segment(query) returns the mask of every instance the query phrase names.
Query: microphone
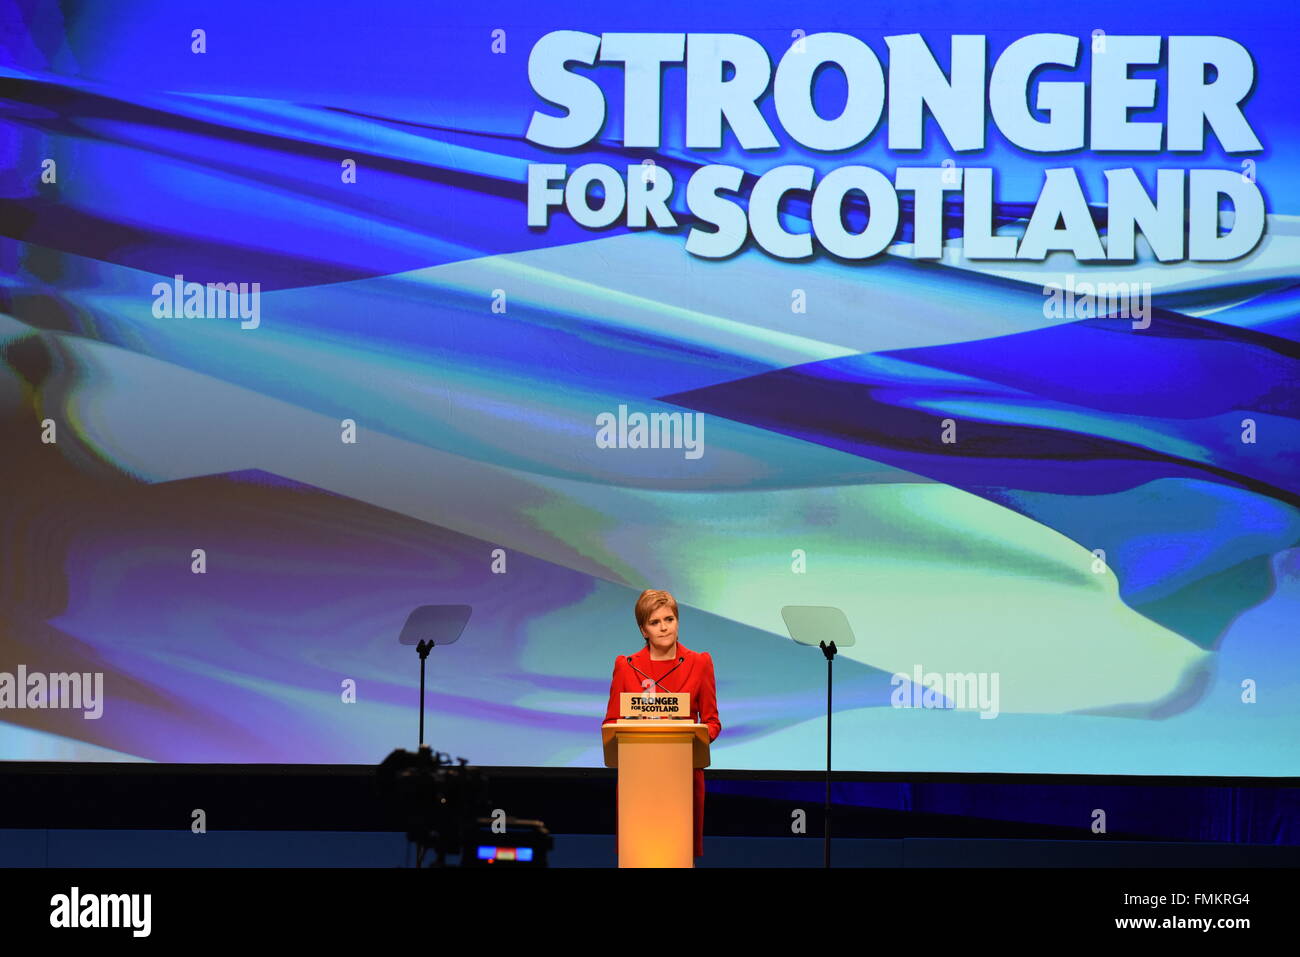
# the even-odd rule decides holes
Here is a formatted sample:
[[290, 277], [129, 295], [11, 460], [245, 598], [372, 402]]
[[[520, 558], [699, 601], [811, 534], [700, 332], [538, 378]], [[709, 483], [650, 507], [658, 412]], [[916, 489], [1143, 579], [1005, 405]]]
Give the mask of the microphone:
[[[630, 667], [645, 680], [650, 682], [657, 687], [682, 664], [685, 660], [684, 656], [680, 656], [675, 664], [660, 678], [656, 680], [643, 672], [632, 663], [632, 657], [627, 655], [627, 660]], [[665, 689], [667, 694], [677, 693]]]

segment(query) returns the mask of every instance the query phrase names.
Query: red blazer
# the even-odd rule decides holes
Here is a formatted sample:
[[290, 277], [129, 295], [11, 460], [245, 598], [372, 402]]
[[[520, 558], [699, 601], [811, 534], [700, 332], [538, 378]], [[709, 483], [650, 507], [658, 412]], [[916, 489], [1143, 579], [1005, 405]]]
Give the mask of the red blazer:
[[[689, 694], [693, 720], [708, 725], [711, 743], [722, 731], [717, 709], [716, 688], [713, 664], [710, 654], [693, 652], [678, 641], [677, 654], [686, 660], [659, 685], [659, 691]], [[643, 691], [642, 678], [634, 669], [633, 665], [647, 675], [652, 674], [648, 646], [630, 656], [620, 656], [615, 660], [606, 715], [603, 725], [618, 720], [621, 693], [634, 693]], [[695, 856], [702, 856], [704, 785], [703, 770], [696, 768], [694, 774]]]

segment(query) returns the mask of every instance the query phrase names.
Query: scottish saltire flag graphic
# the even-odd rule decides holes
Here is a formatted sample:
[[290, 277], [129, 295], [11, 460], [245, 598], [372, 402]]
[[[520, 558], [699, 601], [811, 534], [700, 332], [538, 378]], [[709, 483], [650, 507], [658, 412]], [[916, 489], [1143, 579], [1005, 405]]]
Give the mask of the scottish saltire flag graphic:
[[[0, 17], [0, 759], [368, 763], [415, 738], [418, 659], [396, 636], [416, 605], [472, 604], [464, 637], [430, 656], [428, 740], [483, 765], [595, 766], [611, 661], [642, 646], [631, 608], [642, 588], [667, 588], [681, 604], [681, 642], [714, 656], [723, 728], [715, 768], [820, 768], [825, 697], [822, 655], [790, 641], [780, 609], [808, 604], [842, 609], [857, 638], [836, 669], [836, 766], [861, 770], [1282, 776], [1300, 774], [1300, 655], [1293, 626], [1300, 603], [1299, 123], [1292, 99], [1294, 12], [1193, 3], [1048, 5], [818, 4], [795, 11], [738, 3], [557, 7], [525, 3], [352, 5], [13, 2]], [[103, 674], [102, 715], [61, 703], [22, 674]], [[576, 145], [549, 145], [534, 118], [588, 123]], [[1058, 60], [1016, 67], [1023, 39], [1047, 36]], [[573, 36], [577, 58], [544, 56], [557, 33]], [[645, 36], [667, 52], [646, 72]], [[839, 53], [823, 70], [797, 60]]]

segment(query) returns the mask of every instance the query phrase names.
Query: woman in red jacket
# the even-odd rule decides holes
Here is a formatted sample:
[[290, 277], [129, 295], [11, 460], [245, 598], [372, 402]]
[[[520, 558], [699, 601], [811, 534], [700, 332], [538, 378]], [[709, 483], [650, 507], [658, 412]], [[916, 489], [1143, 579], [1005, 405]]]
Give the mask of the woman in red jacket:
[[[689, 694], [693, 720], [708, 725], [710, 742], [717, 738], [721, 730], [717, 709], [715, 678], [711, 656], [707, 653], [697, 653], [678, 643], [678, 606], [670, 593], [660, 590], [645, 590], [635, 604], [636, 620], [645, 641], [645, 647], [633, 655], [617, 657], [615, 661], [605, 724], [619, 719], [620, 694], [644, 691]], [[704, 785], [703, 769], [696, 768], [694, 774], [694, 855], [702, 856]]]

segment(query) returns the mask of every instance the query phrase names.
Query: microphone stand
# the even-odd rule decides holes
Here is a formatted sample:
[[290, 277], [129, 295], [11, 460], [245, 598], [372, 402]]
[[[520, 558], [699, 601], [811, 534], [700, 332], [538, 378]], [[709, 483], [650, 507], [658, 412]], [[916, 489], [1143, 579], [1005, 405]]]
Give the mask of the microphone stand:
[[828, 645], [825, 641], [818, 642], [827, 662], [827, 710], [826, 733], [826, 769], [824, 823], [824, 868], [831, 868], [831, 818], [832, 812], [831, 789], [832, 741], [832, 683], [833, 661], [837, 649], [833, 639]]

